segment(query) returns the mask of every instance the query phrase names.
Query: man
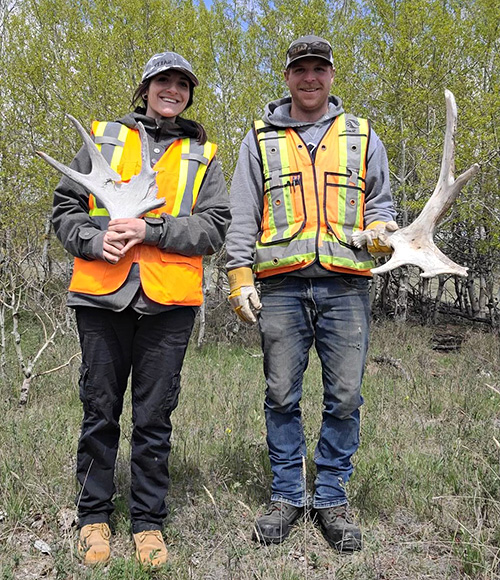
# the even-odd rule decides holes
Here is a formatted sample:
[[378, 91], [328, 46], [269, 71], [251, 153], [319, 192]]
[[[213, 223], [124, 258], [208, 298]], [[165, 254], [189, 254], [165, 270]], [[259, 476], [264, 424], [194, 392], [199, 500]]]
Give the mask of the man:
[[[256, 520], [254, 538], [263, 543], [281, 543], [304, 512], [308, 502], [303, 467], [306, 453], [300, 407], [303, 374], [307, 366], [309, 351], [313, 342], [322, 365], [324, 404], [322, 426], [314, 457], [317, 471], [312, 506], [313, 516], [330, 545], [342, 552], [361, 549], [361, 532], [349, 514], [345, 487], [353, 470], [351, 459], [359, 445], [361, 386], [368, 342], [370, 312], [368, 288], [373, 259], [367, 250], [353, 247], [351, 233], [372, 228], [370, 252], [391, 252], [378, 238], [380, 232], [397, 228], [390, 189], [387, 156], [382, 144], [367, 121], [344, 113], [340, 98], [329, 95], [334, 77], [332, 49], [327, 40], [311, 35], [294, 40], [287, 51], [284, 78], [292, 96], [267, 104], [263, 121], [257, 121], [242, 143], [231, 191], [232, 221], [227, 237], [228, 267], [231, 306], [243, 321], [254, 323], [258, 317], [262, 343], [266, 383], [265, 412], [269, 455], [273, 474], [270, 509]], [[254, 273], [260, 283], [261, 298], [254, 287]]]

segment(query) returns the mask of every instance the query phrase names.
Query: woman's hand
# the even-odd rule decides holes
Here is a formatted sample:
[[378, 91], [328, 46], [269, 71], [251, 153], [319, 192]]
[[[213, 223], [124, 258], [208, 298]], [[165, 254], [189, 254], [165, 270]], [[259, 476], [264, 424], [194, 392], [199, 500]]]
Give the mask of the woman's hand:
[[104, 258], [109, 262], [115, 264], [134, 246], [143, 242], [145, 238], [146, 228], [146, 224], [143, 219], [135, 218], [122, 218], [109, 221], [108, 229], [104, 237], [103, 248]]

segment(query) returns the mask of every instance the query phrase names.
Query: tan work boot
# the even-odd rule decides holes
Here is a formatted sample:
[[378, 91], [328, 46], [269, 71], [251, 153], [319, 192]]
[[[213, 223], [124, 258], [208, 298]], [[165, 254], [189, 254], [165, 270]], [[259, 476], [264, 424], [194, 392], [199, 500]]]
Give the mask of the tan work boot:
[[108, 562], [110, 558], [110, 541], [111, 532], [107, 523], [96, 523], [86, 525], [81, 528], [78, 544], [78, 553], [85, 565], [91, 565], [104, 564]]
[[144, 564], [150, 564], [154, 567], [160, 566], [166, 563], [167, 559], [167, 550], [160, 530], [147, 530], [134, 534], [133, 535], [136, 548], [136, 557], [138, 561]]

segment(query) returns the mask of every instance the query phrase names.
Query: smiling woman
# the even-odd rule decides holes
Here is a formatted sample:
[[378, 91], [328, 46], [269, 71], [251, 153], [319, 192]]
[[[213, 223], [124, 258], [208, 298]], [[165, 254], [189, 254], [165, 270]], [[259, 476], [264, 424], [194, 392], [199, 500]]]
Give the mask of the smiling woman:
[[[109, 560], [111, 553], [109, 520], [114, 508], [114, 472], [120, 434], [120, 418], [129, 375], [131, 379], [133, 426], [132, 436], [130, 512], [137, 559], [158, 566], [166, 563], [167, 553], [161, 531], [166, 512], [165, 502], [169, 481], [168, 464], [172, 426], [171, 415], [177, 405], [180, 389], [180, 373], [197, 310], [202, 302], [203, 256], [214, 253], [222, 246], [229, 219], [228, 197], [222, 171], [215, 157], [216, 145], [209, 142], [203, 126], [180, 115], [193, 103], [194, 88], [200, 84], [189, 62], [177, 53], [165, 52], [153, 56], [145, 66], [141, 82], [133, 96], [134, 111], [116, 122], [94, 121], [92, 128], [93, 141], [122, 183], [140, 179], [144, 145], [148, 148], [160, 205], [141, 216], [140, 210], [112, 220], [106, 207], [101, 207], [93, 194], [64, 176], [54, 192], [53, 227], [64, 246], [75, 258], [68, 303], [75, 310], [82, 354], [81, 374], [79, 384], [84, 413], [77, 455], [77, 477], [82, 489], [77, 500], [80, 532], [78, 550], [85, 564], [102, 564]], [[91, 173], [92, 164], [88, 150], [84, 147], [73, 160], [72, 168], [83, 174]]]
[[154, 119], [169, 118], [173, 120], [192, 104], [194, 88], [199, 85], [199, 81], [193, 71], [189, 62], [177, 53], [168, 52], [154, 55], [147, 63], [141, 81], [134, 94], [133, 99], [134, 104], [142, 99], [146, 109], [146, 115]]
[[177, 115], [183, 112], [189, 100], [191, 89], [191, 83], [185, 74], [175, 71], [167, 71], [157, 75], [151, 79], [147, 92], [143, 94], [143, 99], [147, 99], [147, 116], [157, 119], [164, 117], [175, 119]]

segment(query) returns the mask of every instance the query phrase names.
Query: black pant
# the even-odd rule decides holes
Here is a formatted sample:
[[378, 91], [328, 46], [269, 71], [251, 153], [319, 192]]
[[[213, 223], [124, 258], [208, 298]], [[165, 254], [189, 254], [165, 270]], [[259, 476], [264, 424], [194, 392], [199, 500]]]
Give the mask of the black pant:
[[152, 529], [161, 529], [166, 513], [165, 499], [169, 484], [168, 462], [172, 426], [170, 416], [177, 405], [180, 386], [180, 372], [197, 310], [191, 307], [181, 307], [155, 315], [141, 315], [130, 308], [118, 313], [109, 310], [78, 306], [76, 312], [82, 355], [80, 382], [80, 397], [83, 404], [84, 414], [77, 458], [77, 477], [82, 489], [77, 498], [80, 526], [92, 523], [107, 522], [113, 509], [112, 499], [115, 492], [114, 473], [120, 433], [119, 419], [122, 411], [124, 394], [131, 371], [133, 433], [132, 434], [130, 511], [134, 533]]

